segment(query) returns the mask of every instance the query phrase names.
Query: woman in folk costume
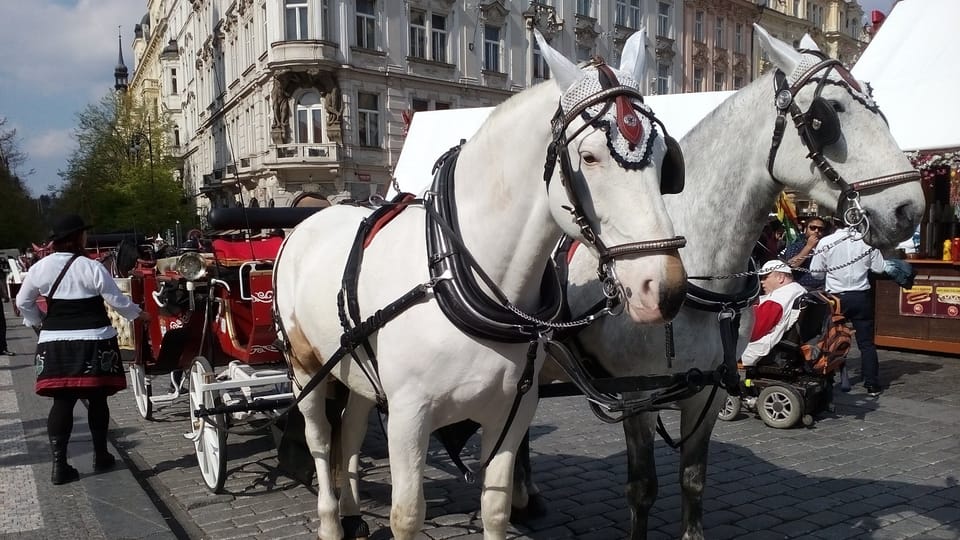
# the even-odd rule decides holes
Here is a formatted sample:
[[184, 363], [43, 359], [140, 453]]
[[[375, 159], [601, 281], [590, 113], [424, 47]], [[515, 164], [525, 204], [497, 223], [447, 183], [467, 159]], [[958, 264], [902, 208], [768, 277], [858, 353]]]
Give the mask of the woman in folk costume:
[[[88, 403], [88, 422], [95, 451], [93, 469], [98, 472], [113, 468], [116, 459], [107, 450], [107, 433], [109, 418], [107, 397], [127, 387], [118, 345], [116, 330], [112, 327], [105, 308], [104, 300], [129, 321], [135, 319], [148, 320], [149, 316], [120, 291], [105, 266], [85, 256], [86, 231], [88, 227], [78, 215], [67, 215], [55, 224], [52, 236], [54, 252], [31, 266], [15, 301], [24, 317], [25, 324], [40, 330], [35, 361], [37, 375], [36, 394], [54, 399], [48, 418], [47, 428], [53, 456], [52, 482], [57, 485], [78, 480], [79, 472], [67, 463], [67, 447], [73, 426], [73, 409], [78, 399], [86, 399]], [[41, 294], [46, 298], [47, 310], [45, 315], [38, 309], [37, 299]]]

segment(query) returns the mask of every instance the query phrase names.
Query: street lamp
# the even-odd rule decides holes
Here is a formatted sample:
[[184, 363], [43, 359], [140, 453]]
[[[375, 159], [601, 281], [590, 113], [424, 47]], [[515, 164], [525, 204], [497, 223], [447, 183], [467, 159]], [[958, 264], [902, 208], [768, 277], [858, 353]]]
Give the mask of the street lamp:
[[139, 130], [133, 133], [130, 144], [130, 151], [139, 158], [142, 145], [145, 141], [147, 145], [149, 153], [150, 175], [150, 181], [153, 185], [154, 175], [154, 167], [152, 142], [150, 136], [150, 121], [148, 116], [147, 121], [147, 132], [145, 133]]

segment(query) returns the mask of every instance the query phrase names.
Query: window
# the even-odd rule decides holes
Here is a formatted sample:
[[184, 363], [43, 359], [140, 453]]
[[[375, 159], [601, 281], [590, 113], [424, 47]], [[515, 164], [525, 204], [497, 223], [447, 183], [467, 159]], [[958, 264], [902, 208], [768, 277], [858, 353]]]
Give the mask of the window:
[[718, 48], [725, 48], [724, 35], [724, 17], [717, 17], [715, 23], [715, 35], [714, 46]]
[[411, 10], [410, 14], [409, 45], [410, 49], [409, 56], [420, 58], [427, 58], [426, 53], [426, 39], [427, 34], [426, 21], [426, 15], [423, 11]]
[[670, 4], [663, 2], [658, 2], [657, 36], [670, 37]]
[[704, 35], [704, 11], [696, 11], [694, 18], [694, 41], [702, 43], [705, 42]]
[[[429, 14], [420, 10], [410, 10], [410, 28], [409, 32], [410, 46], [410, 56], [425, 59], [431, 59], [438, 62], [446, 62], [447, 40], [446, 16], [437, 14]], [[429, 48], [429, 56], [426, 54]]]
[[484, 48], [483, 67], [484, 71], [500, 72], [500, 61], [501, 41], [500, 43], [501, 28], [496, 26], [489, 26], [485, 25], [484, 30]]
[[181, 143], [180, 142], [180, 131], [179, 127], [175, 127], [173, 131], [173, 136], [174, 140], [173, 142], [174, 146], [179, 147]]
[[576, 11], [576, 15], [588, 16], [592, 16], [592, 0], [577, 0]]
[[429, 101], [421, 99], [413, 98], [412, 101], [412, 107], [411, 105], [412, 110], [416, 112], [429, 110]]
[[533, 44], [532, 53], [533, 77], [533, 83], [541, 82], [550, 78], [549, 68], [542, 54], [539, 44], [536, 40], [531, 40]]
[[615, 24], [617, 25], [636, 29], [639, 28], [640, 10], [639, 0], [616, 0]]
[[356, 23], [357, 47], [368, 49], [376, 49], [376, 44], [375, 36], [376, 34], [376, 21], [375, 0], [357, 0], [356, 5]]
[[435, 102], [435, 110], [447, 110], [451, 108], [451, 104], [450, 103], [442, 102]]
[[715, 71], [714, 76], [714, 91], [720, 91], [724, 90], [725, 77], [725, 73], [721, 71]]
[[702, 67], [695, 67], [694, 70], [693, 80], [694, 92], [703, 92], [703, 83], [704, 71]]
[[576, 51], [576, 59], [577, 63], [586, 62], [592, 59], [593, 55], [591, 47], [586, 46], [582, 45], [578, 45]]
[[742, 76], [735, 76], [734, 79], [734, 90], [738, 90], [742, 88], [743, 87], [744, 79]]
[[261, 31], [264, 49], [265, 51], [268, 46], [269, 42], [268, 33], [268, 28], [267, 13], [266, 4], [262, 4], [260, 12], [261, 10], [262, 29]]
[[800, 0], [793, 0], [792, 11], [793, 16], [799, 18], [799, 14]]
[[319, 95], [314, 90], [303, 94], [298, 101], [296, 107], [296, 115], [297, 129], [296, 142], [301, 144], [306, 143], [318, 143], [322, 142], [323, 110], [322, 102]]
[[735, 47], [734, 49], [736, 53], [743, 53], [743, 23], [736, 23], [735, 28]]
[[256, 56], [255, 51], [255, 32], [252, 18], [245, 23], [243, 28], [244, 38], [244, 56], [243, 63], [244, 67], [248, 66], [253, 63]]
[[657, 94], [662, 95], [670, 93], [669, 83], [670, 81], [670, 64], [658, 63], [657, 70]]
[[358, 141], [361, 146], [374, 147], [380, 147], [379, 126], [379, 96], [375, 94], [361, 93], [358, 93]]
[[320, 5], [321, 16], [320, 21], [320, 33], [321, 31], [320, 39], [327, 40], [331, 39], [331, 28], [330, 11], [329, 0], [321, 0]]
[[307, 0], [285, 0], [285, 40], [304, 40], [309, 39], [308, 28], [308, 5]]
[[175, 95], [178, 94], [178, 82], [177, 69], [173, 67], [170, 71], [170, 84], [171, 94]]

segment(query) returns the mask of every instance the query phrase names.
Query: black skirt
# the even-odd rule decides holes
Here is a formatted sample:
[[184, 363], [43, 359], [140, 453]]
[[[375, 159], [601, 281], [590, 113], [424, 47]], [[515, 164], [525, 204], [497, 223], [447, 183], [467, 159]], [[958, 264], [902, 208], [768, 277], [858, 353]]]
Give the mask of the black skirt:
[[38, 344], [35, 359], [37, 378], [35, 392], [42, 396], [55, 396], [65, 391], [81, 391], [111, 395], [126, 388], [126, 380], [123, 369], [117, 337], [100, 340], [66, 340], [46, 342]]

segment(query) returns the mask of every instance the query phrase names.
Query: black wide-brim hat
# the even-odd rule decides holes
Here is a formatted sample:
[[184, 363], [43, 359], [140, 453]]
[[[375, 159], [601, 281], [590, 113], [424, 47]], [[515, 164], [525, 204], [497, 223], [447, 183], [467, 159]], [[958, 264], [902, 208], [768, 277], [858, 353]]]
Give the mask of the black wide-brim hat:
[[92, 227], [87, 225], [79, 215], [71, 214], [62, 217], [54, 223], [52, 232], [49, 239], [55, 241], [62, 240], [78, 232], [90, 229]]

